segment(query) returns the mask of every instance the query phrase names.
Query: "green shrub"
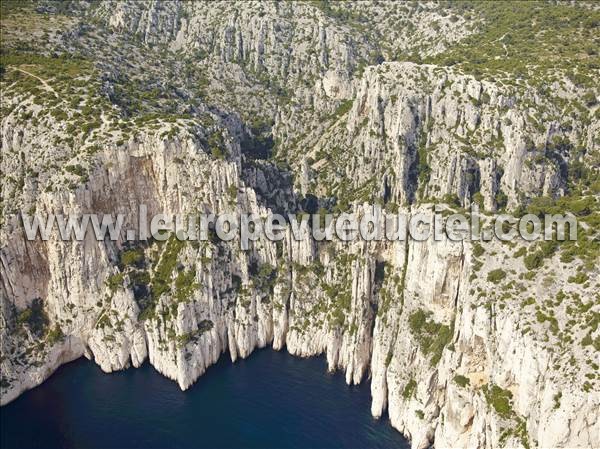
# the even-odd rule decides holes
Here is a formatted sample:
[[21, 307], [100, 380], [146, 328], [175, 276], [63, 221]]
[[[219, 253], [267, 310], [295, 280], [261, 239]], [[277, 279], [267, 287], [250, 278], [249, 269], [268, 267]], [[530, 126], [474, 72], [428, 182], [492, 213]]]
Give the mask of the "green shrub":
[[496, 204], [498, 209], [500, 210], [504, 210], [507, 205], [508, 201], [508, 199], [507, 195], [502, 192], [498, 192], [495, 197]]
[[456, 375], [454, 378], [455, 383], [464, 388], [465, 387], [470, 384], [470, 382], [469, 378], [466, 377], [461, 375]]
[[85, 171], [83, 167], [79, 164], [75, 164], [77, 165], [68, 165], [63, 168], [69, 173], [74, 174], [78, 176], [83, 177], [85, 176]]
[[54, 328], [48, 332], [47, 337], [47, 341], [49, 345], [53, 345], [58, 342], [63, 340], [64, 336], [62, 330], [58, 324], [56, 324]]
[[527, 253], [527, 248], [525, 247], [520, 247], [513, 255], [514, 258], [517, 258], [523, 256]]
[[541, 217], [545, 214], [553, 213], [554, 209], [554, 202], [552, 198], [548, 197], [536, 197], [532, 198], [527, 208], [527, 213], [535, 215]]
[[158, 263], [154, 270], [151, 280], [152, 297], [157, 300], [161, 295], [171, 290], [172, 274], [176, 266], [179, 253], [183, 247], [184, 242], [179, 240], [174, 236], [171, 236], [168, 240]]
[[537, 310], [536, 313], [536, 320], [540, 323], [549, 322], [550, 324], [550, 329], [554, 335], [558, 334], [560, 330], [559, 327], [557, 319], [553, 316], [547, 315], [543, 312], [541, 310]]
[[402, 392], [402, 398], [407, 399], [411, 398], [416, 388], [416, 381], [412, 378], [405, 386]]
[[524, 263], [525, 267], [529, 270], [532, 270], [540, 267], [543, 265], [544, 255], [542, 251], [537, 251], [535, 252], [530, 254], [524, 257]]
[[459, 198], [456, 194], [447, 194], [442, 197], [441, 202], [445, 203], [452, 206], [458, 207], [462, 206]]
[[477, 27], [477, 31], [442, 53], [426, 58], [424, 62], [440, 65], [455, 66], [464, 72], [479, 77], [485, 76], [491, 79], [505, 78], [509, 82], [519, 77], [541, 86], [545, 86], [560, 73], [566, 74], [578, 85], [590, 88], [594, 87], [591, 58], [587, 51], [597, 30], [594, 26], [587, 27], [587, 23], [595, 24], [598, 20], [599, 13], [579, 5], [561, 3], [543, 4], [536, 2], [475, 2], [469, 4], [475, 15], [483, 18], [482, 25]]
[[545, 257], [549, 257], [553, 255], [558, 247], [559, 243], [557, 240], [547, 240], [549, 241], [544, 241], [540, 243], [540, 250], [543, 256]]
[[572, 283], [581, 284], [585, 283], [589, 278], [588, 275], [582, 272], [580, 272], [575, 275], [568, 278], [568, 282]]
[[553, 400], [554, 404], [553, 407], [555, 410], [559, 408], [560, 406], [560, 401], [562, 397], [562, 392], [558, 392], [553, 396]]
[[343, 100], [332, 115], [333, 118], [335, 119], [339, 118], [349, 112], [352, 107], [353, 103], [353, 100], [349, 99], [351, 100]]
[[214, 158], [223, 160], [227, 158], [228, 154], [227, 150], [225, 146], [224, 139], [222, 133], [218, 131], [213, 131], [208, 138], [208, 146], [210, 150], [211, 154]]
[[187, 302], [195, 290], [197, 290], [200, 286], [200, 284], [196, 282], [196, 273], [192, 270], [187, 271], [183, 271], [179, 272], [175, 280], [175, 287], [174, 298], [179, 302]]
[[27, 308], [22, 311], [19, 314], [17, 318], [17, 323], [20, 324], [24, 324], [28, 323], [30, 319], [32, 314], [32, 310], [29, 308]]
[[123, 266], [129, 266], [136, 265], [144, 259], [144, 252], [140, 247], [135, 249], [130, 249], [125, 251], [121, 253], [120, 257], [120, 261]]
[[106, 281], [106, 284], [112, 294], [113, 293], [117, 291], [115, 290], [122, 288], [123, 286], [124, 277], [123, 273], [118, 273], [109, 276]]
[[477, 204], [479, 206], [480, 210], [483, 210], [484, 208], [484, 199], [483, 195], [480, 192], [476, 192], [473, 196], [473, 202]]
[[488, 273], [487, 280], [496, 284], [497, 284], [506, 278], [506, 273], [504, 270], [500, 269], [497, 269], [493, 270]]
[[183, 334], [176, 337], [177, 347], [182, 348], [192, 341], [196, 342], [204, 333], [210, 331], [214, 327], [214, 323], [210, 320], [205, 319], [198, 323], [198, 328], [194, 331]]
[[211, 148], [211, 154], [214, 158], [223, 160], [226, 159], [227, 154], [224, 148], [216, 146], [212, 147]]
[[512, 401], [512, 393], [495, 385], [488, 386], [487, 385], [483, 387], [484, 396], [489, 405], [491, 405], [499, 415], [505, 418], [509, 418], [514, 414], [511, 403]]
[[473, 245], [473, 254], [475, 257], [479, 257], [484, 254], [485, 251], [483, 247], [480, 243], [476, 242]]
[[32, 302], [29, 307], [23, 310], [18, 316], [17, 320], [18, 324], [24, 325], [28, 326], [31, 332], [35, 335], [39, 337], [44, 335], [49, 322], [49, 320], [43, 306], [43, 301], [39, 298], [35, 298]]
[[589, 333], [582, 339], [581, 343], [583, 347], [587, 346], [592, 345], [593, 341], [591, 333]]
[[264, 293], [272, 292], [274, 284], [276, 279], [277, 273], [276, 269], [268, 263], [260, 264], [260, 267], [251, 269], [253, 283], [256, 289]]
[[237, 198], [238, 190], [237, 186], [235, 184], [231, 184], [227, 189], [227, 194], [230, 200], [234, 202]]
[[425, 355], [431, 355], [431, 364], [434, 365], [438, 363], [442, 355], [444, 347], [451, 341], [453, 331], [451, 327], [441, 324], [429, 319], [430, 313], [419, 309], [411, 314], [409, 318], [409, 327], [417, 342], [421, 351]]
[[148, 272], [144, 270], [132, 270], [129, 274], [130, 279], [133, 285], [141, 286], [145, 286], [147, 287], [150, 283], [150, 276]]

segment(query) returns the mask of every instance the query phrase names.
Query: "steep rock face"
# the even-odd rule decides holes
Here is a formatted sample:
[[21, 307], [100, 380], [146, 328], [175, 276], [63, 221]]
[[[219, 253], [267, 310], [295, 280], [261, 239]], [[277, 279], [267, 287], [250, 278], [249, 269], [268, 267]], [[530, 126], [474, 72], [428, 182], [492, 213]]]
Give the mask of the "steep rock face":
[[[567, 148], [553, 143], [555, 135], [597, 151], [598, 120], [563, 126], [555, 117], [563, 113], [532, 89], [480, 81], [445, 67], [368, 60], [373, 39], [358, 40], [350, 25], [341, 26], [324, 12], [301, 3], [249, 3], [238, 11], [227, 1], [222, 12], [205, 3], [152, 2], [109, 2], [87, 12], [106, 21], [109, 29], [139, 37], [149, 46], [165, 45], [188, 56], [199, 53], [197, 65], [232, 74], [230, 79], [212, 78], [218, 89], [236, 93], [252, 85], [251, 72], [268, 72], [267, 86], [279, 93], [257, 101], [274, 118], [273, 135], [287, 151], [291, 173], [251, 153], [253, 133], [236, 113], [198, 102], [187, 119], [130, 120], [135, 131], [128, 135], [102, 111], [98, 130], [77, 142], [78, 152], [59, 142], [68, 134], [60, 119], [22, 121], [24, 115], [40, 117], [42, 109], [28, 95], [10, 95], [14, 110], [2, 118], [2, 148], [10, 173], [26, 174], [22, 184], [2, 180], [3, 191], [11, 194], [3, 213], [1, 263], [2, 404], [40, 383], [61, 364], [85, 355], [107, 372], [138, 366], [145, 360], [186, 390], [226, 351], [233, 360], [249, 356], [255, 348], [269, 346], [302, 357], [325, 354], [330, 370], [343, 370], [349, 385], [371, 377], [372, 414], [378, 418], [387, 412], [393, 426], [411, 439], [413, 447], [581, 447], [598, 446], [598, 385], [594, 373], [595, 347], [581, 344], [587, 336], [598, 339], [597, 268], [590, 269], [584, 284], [567, 280], [580, 274], [575, 264], [562, 263], [557, 253], [532, 278], [517, 254], [524, 246], [532, 254], [535, 244], [487, 242], [484, 250], [469, 242], [437, 241], [316, 242], [311, 239], [294, 241], [289, 224], [281, 243], [260, 239], [243, 252], [237, 240], [227, 243], [211, 239], [201, 242], [104, 240], [64, 241], [55, 236], [46, 242], [26, 242], [18, 221], [10, 214], [18, 209], [60, 214], [123, 213], [125, 226], [139, 233], [137, 209], [141, 203], [153, 214], [301, 212], [302, 195], [313, 193], [319, 206], [332, 203], [359, 214], [432, 213], [427, 200], [454, 196], [466, 207], [479, 192], [486, 210], [495, 210], [503, 192], [510, 206], [521, 204], [526, 197], [565, 190], [563, 163], [571, 157]], [[441, 22], [452, 40], [466, 34], [463, 20]], [[112, 65], [102, 87], [116, 97]], [[277, 89], [289, 87], [292, 102], [286, 105]], [[565, 99], [574, 94], [568, 86], [556, 89]], [[506, 276], [500, 283], [490, 274], [499, 270]], [[377, 17], [386, 15], [385, 5], [374, 9]], [[380, 203], [385, 209], [366, 206], [367, 201]], [[360, 69], [360, 62], [378, 64]], [[427, 53], [444, 47], [438, 42]], [[436, 15], [428, 7], [420, 14]]]
[[[3, 358], [3, 375], [11, 380], [9, 388], [3, 390], [3, 402], [40, 382], [61, 363], [85, 354], [107, 372], [140, 365], [148, 357], [157, 370], [186, 389], [228, 349], [232, 360], [250, 355], [254, 348], [272, 345], [299, 356], [326, 354], [329, 368], [345, 370], [347, 383], [359, 383], [367, 374], [372, 377], [373, 416], [381, 416], [386, 409], [393, 425], [410, 438], [416, 448], [435, 442], [441, 446], [494, 446], [500, 441], [518, 445], [529, 439], [548, 445], [593, 445], [598, 436], [588, 424], [598, 406], [597, 400], [577, 390], [577, 382], [564, 384], [560, 379], [546, 380], [552, 354], [539, 347], [536, 338], [521, 334], [521, 298], [505, 299], [505, 309], [482, 306], [481, 291], [489, 291], [489, 281], [472, 278], [474, 257], [469, 243], [445, 241], [321, 243], [293, 240], [289, 229], [283, 242], [255, 241], [249, 251], [240, 251], [236, 243], [153, 243], [144, 247], [151, 284], [156, 283], [161, 263], [174, 255], [178, 270], [167, 272], [171, 288], [155, 300], [151, 314], [140, 315], [142, 302], [136, 300], [134, 273], [117, 262], [127, 247], [124, 242], [64, 242], [57, 239], [39, 243], [45, 266], [24, 265], [15, 273], [12, 261], [33, 244], [10, 237], [11, 245], [3, 249], [3, 310], [5, 347], [9, 353], [22, 341], [11, 310], [35, 291], [43, 298], [50, 323], [59, 325], [64, 336], [46, 349], [32, 351], [26, 364], [20, 366], [14, 358]], [[150, 214], [198, 210], [268, 213], [257, 201], [255, 192], [239, 178], [240, 158], [235, 141], [230, 146], [232, 161], [212, 160], [186, 133], [167, 141], [149, 133], [119, 150], [115, 159], [113, 152], [97, 156], [112, 161], [111, 170], [104, 171], [102, 162], [86, 184], [72, 192], [45, 194], [37, 206], [42, 210], [67, 213], [101, 209], [97, 201], [127, 214], [126, 222], [138, 229], [133, 204], [147, 204]], [[498, 385], [513, 392], [515, 410], [503, 416], [495, 415], [482, 392], [480, 385]], [[176, 278], [179, 273], [191, 273], [192, 290], [183, 294]], [[547, 430], [558, 414], [572, 424], [551, 434]], [[527, 433], [503, 436], [504, 430], [515, 426], [526, 421]], [[452, 380], [457, 372], [470, 379], [470, 386], [462, 387]], [[554, 409], [551, 398], [560, 389], [563, 398], [559, 410]], [[426, 204], [407, 213], [432, 212]], [[357, 206], [357, 213], [373, 213], [370, 207]], [[498, 243], [488, 251], [508, 252]], [[42, 286], [35, 272], [47, 273]], [[176, 162], [185, 155], [186, 165]], [[233, 198], [229, 186], [235, 186]]]
[[365, 2], [358, 5], [342, 5], [338, 12], [327, 5], [320, 6], [299, 2], [290, 3], [249, 1], [241, 7], [228, 1], [208, 2], [155, 1], [151, 0], [132, 3], [110, 1], [91, 7], [90, 16], [99, 18], [115, 31], [135, 36], [150, 45], [165, 45], [176, 51], [200, 52], [209, 57], [212, 64], [240, 63], [257, 72], [265, 70], [272, 76], [279, 78], [287, 85], [293, 85], [300, 80], [316, 81], [325, 88], [331, 78], [341, 77], [347, 81], [351, 72], [364, 62], [376, 63], [378, 59], [371, 53], [380, 53], [409, 52], [419, 49], [424, 54], [438, 54], [451, 43], [460, 40], [474, 31], [461, 17], [451, 18], [432, 3], [422, 3], [419, 7], [399, 8], [394, 4]]
[[[300, 3], [283, 4], [247, 2], [242, 9], [225, 2], [220, 9], [208, 3], [144, 2], [135, 3], [105, 3], [89, 12], [115, 31], [141, 39], [151, 46], [159, 43], [188, 56], [201, 52], [200, 67], [242, 97], [252, 87], [265, 84], [271, 93], [262, 95], [261, 111], [274, 121], [273, 133], [295, 171], [302, 174], [302, 183], [295, 186], [304, 193], [386, 201], [403, 205], [417, 200], [455, 198], [465, 206], [478, 194], [485, 209], [493, 211], [507, 203], [512, 209], [531, 196], [565, 194], [567, 164], [574, 162], [573, 148], [585, 141], [588, 155], [598, 151], [598, 141], [593, 137], [597, 120], [590, 121], [578, 106], [569, 112], [570, 118], [564, 118], [564, 104], [583, 94], [573, 83], [554, 82], [550, 98], [537, 86], [480, 81], [449, 69], [406, 63], [385, 63], [385, 57], [373, 58], [372, 54], [389, 50], [395, 33], [406, 34], [404, 43], [420, 33], [406, 23], [422, 23], [424, 34], [419, 53], [436, 54], [436, 39], [430, 25], [451, 42], [474, 32], [458, 17], [445, 16], [428, 3], [414, 9], [368, 3], [356, 8], [347, 6], [335, 11]], [[233, 86], [218, 73], [231, 70], [236, 81]], [[246, 109], [233, 100], [219, 98], [233, 108]], [[359, 24], [367, 21], [366, 14], [372, 15], [372, 29]], [[376, 17], [385, 18], [386, 25], [377, 25]], [[221, 98], [221, 88], [210, 93]], [[560, 140], [571, 142], [571, 146], [560, 145]], [[414, 42], [401, 51], [410, 51]]]
[[[417, 199], [456, 197], [464, 205], [468, 205], [476, 193], [482, 194], [483, 206], [488, 210], [496, 210], [498, 194], [506, 195], [509, 207], [515, 207], [527, 197], [565, 193], [566, 175], [564, 168], [570, 157], [566, 149], [555, 148], [552, 142], [559, 137], [571, 141], [588, 140], [592, 151], [597, 148], [597, 143], [589, 140], [594, 131], [594, 123], [578, 123], [568, 128], [560, 128], [560, 111], [548, 101], [540, 97], [531, 89], [506, 88], [434, 66], [418, 65], [410, 63], [384, 63], [367, 69], [363, 77], [357, 81], [356, 94], [348, 113], [341, 115], [331, 127], [321, 134], [309, 154], [312, 172], [308, 180], [319, 193], [356, 194], [366, 198], [373, 194], [379, 199], [400, 204], [410, 203]], [[531, 103], [542, 115], [543, 128], [531, 114]]]
[[358, 63], [359, 59], [366, 57], [365, 50], [370, 45], [365, 42], [358, 43], [347, 29], [337, 25], [323, 13], [303, 3], [249, 2], [243, 9], [227, 1], [216, 5], [211, 2], [148, 2], [137, 4], [118, 2], [105, 2], [90, 14], [106, 21], [108, 26], [118, 32], [137, 36], [149, 45], [161, 44], [186, 53], [200, 52], [207, 56], [213, 65], [241, 64], [249, 71], [258, 73], [265, 71], [291, 85], [301, 80], [316, 79], [326, 70], [347, 75]]

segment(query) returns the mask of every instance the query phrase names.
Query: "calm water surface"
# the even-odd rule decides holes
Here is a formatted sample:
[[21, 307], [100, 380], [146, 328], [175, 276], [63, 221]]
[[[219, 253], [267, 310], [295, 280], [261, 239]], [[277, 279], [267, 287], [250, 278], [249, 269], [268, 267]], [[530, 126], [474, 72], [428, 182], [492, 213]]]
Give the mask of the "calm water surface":
[[342, 374], [327, 374], [324, 358], [298, 359], [286, 353], [267, 349], [254, 352], [250, 358], [232, 364], [226, 355], [188, 390], [182, 393], [175, 383], [163, 377], [147, 364], [140, 368], [106, 375], [93, 363], [82, 360], [63, 366], [41, 386], [26, 393], [12, 403], [0, 409], [1, 448], [8, 448], [319, 448], [409, 448], [408, 443], [388, 424], [387, 419], [375, 420], [370, 416], [370, 389], [368, 383], [352, 387], [346, 385]]

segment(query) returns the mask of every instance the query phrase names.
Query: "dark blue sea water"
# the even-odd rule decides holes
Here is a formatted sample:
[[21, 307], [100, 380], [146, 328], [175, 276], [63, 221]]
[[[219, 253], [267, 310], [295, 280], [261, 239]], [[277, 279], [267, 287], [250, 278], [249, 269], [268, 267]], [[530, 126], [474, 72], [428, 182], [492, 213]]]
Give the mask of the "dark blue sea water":
[[254, 352], [248, 359], [231, 364], [226, 355], [187, 391], [182, 392], [175, 383], [164, 378], [149, 365], [107, 375], [94, 364], [83, 359], [64, 366], [41, 386], [26, 393], [12, 403], [0, 409], [1, 448], [327, 448], [408, 448], [408, 444], [389, 424], [386, 419], [374, 420], [370, 415], [370, 391], [368, 383], [353, 388], [346, 385], [342, 374], [327, 374], [324, 358], [298, 359], [286, 353], [267, 349]]

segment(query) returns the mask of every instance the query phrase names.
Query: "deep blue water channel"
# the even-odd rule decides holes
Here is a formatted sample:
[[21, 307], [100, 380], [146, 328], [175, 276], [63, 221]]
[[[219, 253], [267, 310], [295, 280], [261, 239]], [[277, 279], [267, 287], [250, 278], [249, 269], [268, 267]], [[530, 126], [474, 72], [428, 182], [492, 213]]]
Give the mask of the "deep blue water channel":
[[226, 354], [187, 391], [182, 392], [175, 383], [158, 374], [147, 362], [143, 367], [105, 375], [94, 363], [82, 359], [61, 367], [54, 375], [39, 387], [27, 392], [10, 404], [0, 409], [1, 447], [6, 448], [268, 448], [408, 448], [408, 444], [386, 419], [376, 420], [370, 416], [370, 388], [367, 382], [359, 386], [346, 386], [342, 373], [328, 374], [324, 358], [299, 359], [282, 352], [266, 349], [255, 352], [247, 359], [232, 364]]

